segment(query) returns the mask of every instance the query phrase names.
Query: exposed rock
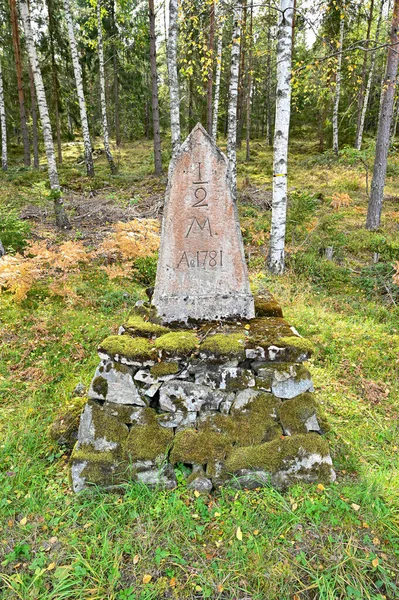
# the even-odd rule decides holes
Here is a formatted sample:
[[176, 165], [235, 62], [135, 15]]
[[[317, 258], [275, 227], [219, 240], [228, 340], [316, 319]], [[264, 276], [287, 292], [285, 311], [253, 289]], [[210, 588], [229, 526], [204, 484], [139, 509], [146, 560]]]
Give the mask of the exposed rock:
[[320, 433], [320, 427], [316, 415], [316, 405], [311, 393], [305, 393], [304, 394], [283, 402], [279, 411], [279, 418], [285, 435], [302, 434], [312, 431]]
[[84, 411], [81, 416], [78, 433], [78, 447], [92, 447], [94, 450], [102, 452], [116, 450], [128, 435], [128, 427], [124, 424], [120, 423], [116, 418], [111, 418], [107, 416], [102, 407], [97, 405], [95, 401], [91, 401], [86, 404]]
[[196, 479], [192, 480], [188, 487], [202, 494], [206, 494], [210, 493], [213, 487], [212, 481], [209, 479], [205, 477], [197, 477]]
[[184, 381], [172, 381], [164, 384], [160, 390], [160, 394], [159, 403], [161, 410], [175, 412], [180, 409], [188, 411], [199, 411], [203, 407], [209, 410], [218, 410], [221, 403], [228, 395], [224, 392], [216, 390], [211, 390], [206, 386]]
[[111, 361], [107, 360], [101, 362], [91, 383], [88, 394], [90, 398], [104, 400], [115, 403], [136, 405], [141, 406], [146, 406], [146, 403], [140, 395], [138, 390], [133, 380], [133, 373], [129, 368], [121, 365], [117, 365]]
[[290, 399], [308, 391], [314, 391], [312, 380], [309, 371], [303, 368], [299, 369], [298, 368], [295, 376], [287, 377], [285, 372], [281, 372], [275, 371], [272, 383], [272, 392], [277, 397], [285, 399]]
[[252, 400], [258, 396], [259, 392], [251, 389], [245, 389], [236, 394], [236, 398], [233, 405], [233, 409], [236, 411], [241, 410], [247, 406]]
[[83, 383], [79, 382], [76, 386], [72, 393], [72, 394], [74, 397], [79, 396], [85, 396], [86, 392], [86, 387]]

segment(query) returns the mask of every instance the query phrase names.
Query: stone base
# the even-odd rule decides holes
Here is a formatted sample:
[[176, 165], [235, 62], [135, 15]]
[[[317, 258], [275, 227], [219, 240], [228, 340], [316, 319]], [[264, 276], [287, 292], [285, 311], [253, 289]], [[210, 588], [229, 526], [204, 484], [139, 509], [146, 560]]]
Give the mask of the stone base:
[[[176, 485], [176, 468], [184, 474], [190, 487], [207, 493], [213, 488], [227, 483], [237, 487], [253, 488], [270, 485], [282, 490], [297, 482], [332, 482], [335, 476], [327, 442], [323, 438], [310, 374], [303, 364], [311, 354], [311, 344], [299, 336], [282, 317], [266, 316], [268, 303], [263, 299], [259, 311], [263, 316], [244, 323], [235, 321], [199, 324], [184, 328], [177, 326], [166, 327], [157, 323], [151, 307], [141, 303], [120, 330], [120, 335], [107, 338], [99, 347], [100, 362], [89, 390], [89, 397], [80, 420], [78, 439], [71, 458], [71, 477], [75, 493], [92, 484], [110, 487], [133, 481], [169, 489]], [[271, 315], [281, 314], [281, 310], [271, 301]]]

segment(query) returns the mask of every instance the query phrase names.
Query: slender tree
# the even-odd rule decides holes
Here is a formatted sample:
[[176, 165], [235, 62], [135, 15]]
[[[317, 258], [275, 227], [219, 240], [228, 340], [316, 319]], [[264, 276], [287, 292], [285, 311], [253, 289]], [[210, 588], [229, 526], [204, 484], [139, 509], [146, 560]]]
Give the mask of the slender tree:
[[30, 84], [31, 104], [32, 128], [32, 136], [33, 152], [34, 160], [33, 164], [35, 169], [39, 169], [39, 147], [38, 128], [37, 107], [35, 87], [33, 74], [30, 64], [29, 67], [29, 80]]
[[77, 92], [80, 111], [85, 158], [87, 174], [90, 176], [94, 176], [94, 166], [92, 150], [87, 114], [82, 77], [82, 70], [79, 60], [73, 22], [71, 8], [69, 0], [64, 0], [65, 15], [67, 24], [69, 40]]
[[335, 154], [338, 154], [339, 149], [338, 132], [338, 119], [340, 98], [341, 80], [342, 56], [343, 43], [344, 35], [344, 14], [340, 12], [340, 19], [339, 50], [337, 63], [336, 78], [335, 92], [334, 96], [333, 115], [332, 119], [333, 131], [333, 149]]
[[101, 0], [97, 0], [97, 13], [98, 35], [98, 53], [99, 61], [100, 83], [100, 99], [102, 119], [103, 136], [103, 140], [105, 152], [107, 158], [111, 173], [115, 174], [117, 169], [113, 159], [112, 153], [110, 148], [106, 101], [105, 84], [104, 53], [103, 50], [102, 22], [101, 11]]
[[8, 168], [7, 155], [7, 139], [6, 120], [5, 107], [3, 85], [2, 66], [1, 55], [0, 57], [0, 119], [1, 137], [2, 159], [2, 168], [5, 172]]
[[246, 110], [246, 161], [250, 161], [250, 145], [251, 123], [251, 113], [252, 91], [252, 65], [253, 43], [253, 0], [250, 0], [250, 14], [249, 41], [248, 43], [249, 47], [248, 70], [248, 83], [247, 87]]
[[383, 195], [385, 183], [388, 153], [390, 141], [390, 132], [392, 120], [399, 61], [399, 0], [394, 0], [393, 12], [390, 36], [390, 41], [388, 51], [381, 106], [379, 118], [373, 174], [366, 224], [366, 228], [370, 230], [378, 229], [380, 224], [383, 201]]
[[26, 115], [24, 91], [23, 86], [22, 68], [21, 47], [18, 22], [18, 15], [16, 3], [16, 0], [9, 0], [11, 24], [12, 26], [12, 34], [17, 80], [21, 131], [24, 148], [24, 165], [29, 167], [31, 163], [30, 152], [30, 147]]
[[60, 112], [60, 88], [58, 75], [57, 62], [55, 56], [55, 49], [54, 36], [56, 29], [56, 24], [53, 6], [53, 0], [46, 0], [49, 19], [49, 27], [48, 25], [50, 47], [51, 63], [51, 70], [53, 87], [55, 118], [56, 130], [57, 148], [58, 160], [59, 164], [62, 164], [62, 152], [61, 135]]
[[57, 226], [64, 228], [70, 228], [70, 224], [62, 202], [57, 167], [55, 157], [51, 125], [43, 81], [32, 31], [28, 6], [25, 0], [19, 0], [20, 13], [24, 28], [26, 45], [30, 64], [34, 78], [37, 101], [40, 117], [47, 160], [50, 185], [54, 201], [55, 214]]
[[245, 97], [246, 93], [245, 86], [246, 60], [247, 40], [247, 0], [242, 0], [242, 21], [241, 28], [240, 51], [239, 64], [238, 87], [237, 112], [237, 144], [241, 149], [242, 134]]
[[237, 128], [237, 111], [238, 89], [239, 64], [240, 52], [240, 39], [242, 7], [241, 0], [234, 1], [232, 45], [231, 54], [230, 77], [229, 89], [228, 108], [227, 150], [227, 155], [229, 166], [233, 199], [235, 202], [237, 194], [236, 171], [237, 171], [236, 164]]
[[293, 0], [280, 0], [278, 19], [277, 44], [276, 56], [277, 68], [276, 109], [274, 143], [274, 150], [272, 215], [269, 252], [268, 259], [268, 269], [275, 274], [283, 274], [285, 266], [285, 239], [287, 204], [287, 173], [288, 151], [290, 117], [291, 83], [292, 34]]
[[209, 5], [209, 36], [208, 43], [209, 63], [207, 83], [207, 130], [210, 135], [212, 135], [212, 115], [213, 87], [213, 73], [214, 51], [215, 25], [215, 2], [216, 1], [212, 0]]
[[168, 69], [169, 79], [170, 107], [171, 134], [172, 148], [172, 154], [174, 155], [180, 147], [181, 138], [180, 127], [180, 103], [179, 84], [177, 66], [177, 50], [178, 28], [178, 0], [169, 0], [169, 26], [167, 48]]
[[215, 87], [212, 122], [212, 137], [216, 140], [217, 136], [218, 118], [219, 109], [220, 89], [222, 66], [223, 33], [224, 17], [220, 10], [216, 10], [218, 6], [215, 2], [215, 19], [217, 26], [217, 49], [216, 64]]
[[150, 60], [151, 70], [152, 92], [152, 110], [153, 128], [154, 150], [154, 160], [155, 174], [159, 176], [162, 174], [162, 161], [161, 148], [160, 125], [159, 111], [157, 69], [155, 22], [154, 0], [149, 0], [149, 25], [150, 47]]
[[109, 12], [111, 21], [112, 31], [112, 40], [111, 47], [113, 66], [113, 70], [114, 110], [114, 117], [115, 137], [116, 145], [119, 149], [121, 145], [120, 120], [119, 97], [119, 78], [118, 73], [119, 69], [118, 50], [117, 37], [118, 39], [118, 31], [116, 18], [115, 1], [111, 0]]
[[367, 21], [367, 25], [366, 38], [364, 43], [365, 45], [365, 49], [362, 68], [360, 86], [358, 96], [357, 122], [355, 142], [355, 148], [360, 150], [361, 144], [361, 141], [359, 145], [359, 138], [361, 131], [361, 121], [365, 97], [366, 79], [367, 74], [368, 54], [369, 43], [370, 39], [371, 27], [373, 19], [374, 4], [374, 0], [371, 0], [369, 12]]

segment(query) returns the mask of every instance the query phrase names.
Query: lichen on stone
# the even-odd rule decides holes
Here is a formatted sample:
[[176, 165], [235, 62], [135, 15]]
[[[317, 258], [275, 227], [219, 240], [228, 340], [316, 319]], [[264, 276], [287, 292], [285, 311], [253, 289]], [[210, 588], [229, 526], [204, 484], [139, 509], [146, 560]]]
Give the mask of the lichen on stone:
[[172, 356], [186, 356], [192, 353], [196, 349], [198, 348], [198, 337], [192, 332], [183, 330], [168, 333], [159, 337], [155, 341], [155, 345], [156, 349]]
[[312, 394], [310, 393], [305, 393], [283, 402], [279, 410], [279, 418], [284, 429], [288, 435], [299, 434], [306, 434], [308, 430], [305, 425], [306, 420], [316, 413], [316, 404]]
[[107, 380], [100, 376], [93, 378], [92, 384], [92, 388], [96, 394], [101, 396], [105, 399], [107, 395], [108, 391], [108, 384]]
[[99, 346], [99, 350], [104, 352], [110, 356], [114, 357], [118, 355], [130, 360], [145, 360], [152, 359], [154, 355], [152, 343], [147, 339], [140, 337], [131, 337], [128, 335], [111, 335], [104, 340]]
[[[86, 448], [82, 448], [77, 444], [71, 456], [70, 463], [71, 467], [72, 481], [75, 491], [79, 491], [89, 484], [93, 485], [110, 486], [117, 485], [128, 479], [128, 466], [126, 462], [120, 459], [120, 457], [111, 451], [96, 452]], [[79, 471], [79, 476], [73, 476], [76, 469]]]
[[217, 333], [209, 336], [200, 344], [200, 352], [204, 352], [208, 354], [212, 354], [216, 356], [244, 356], [245, 352], [245, 332], [238, 332], [236, 333]]
[[147, 337], [151, 337], [157, 335], [162, 335], [168, 333], [170, 329], [161, 325], [154, 323], [149, 320], [145, 320], [142, 316], [138, 315], [132, 315], [124, 325], [124, 327], [129, 333], [140, 336]]
[[163, 377], [169, 375], [176, 374], [179, 370], [179, 365], [176, 361], [166, 362], [162, 361], [162, 362], [157, 363], [150, 368], [150, 372], [152, 376], [156, 378]]

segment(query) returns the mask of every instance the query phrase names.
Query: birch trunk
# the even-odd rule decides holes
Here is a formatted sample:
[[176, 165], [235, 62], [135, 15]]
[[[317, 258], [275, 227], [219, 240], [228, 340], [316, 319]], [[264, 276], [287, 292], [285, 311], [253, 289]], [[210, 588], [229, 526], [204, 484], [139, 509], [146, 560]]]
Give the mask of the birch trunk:
[[118, 30], [116, 20], [115, 0], [111, 0], [110, 5], [110, 14], [112, 26], [112, 46], [113, 68], [113, 74], [114, 78], [113, 82], [114, 94], [114, 116], [115, 138], [117, 148], [121, 147], [120, 119], [119, 114], [119, 90], [118, 67], [118, 51], [116, 42], [118, 34]]
[[212, 136], [212, 110], [213, 88], [213, 74], [214, 52], [214, 45], [215, 23], [215, 1], [210, 4], [209, 21], [209, 33], [208, 48], [210, 64], [208, 70], [207, 93], [207, 132]]
[[54, 100], [56, 131], [57, 144], [58, 162], [60, 166], [62, 163], [61, 127], [60, 124], [60, 110], [59, 81], [57, 71], [57, 66], [55, 56], [54, 35], [55, 27], [52, 0], [46, 0], [49, 19], [49, 38], [50, 44], [51, 64]]
[[338, 118], [340, 97], [341, 77], [342, 55], [343, 42], [344, 32], [344, 19], [342, 13], [340, 16], [340, 27], [339, 46], [339, 50], [337, 66], [336, 79], [336, 84], [334, 102], [332, 123], [333, 127], [333, 150], [335, 154], [338, 154], [339, 149], [338, 134]]
[[253, 0], [250, 0], [250, 24], [248, 40], [249, 38], [249, 49], [248, 72], [248, 85], [247, 89], [246, 112], [246, 161], [250, 161], [250, 144], [251, 122], [251, 113], [252, 91], [252, 63], [253, 41]]
[[172, 151], [172, 155], [175, 155], [179, 148], [181, 143], [180, 120], [180, 103], [179, 84], [177, 66], [177, 51], [178, 29], [178, 0], [170, 0], [169, 5], [169, 25], [167, 49], [168, 70], [169, 78], [170, 108], [171, 133]]
[[0, 60], [0, 117], [1, 137], [2, 159], [2, 168], [5, 172], [8, 168], [7, 155], [7, 141], [6, 120], [5, 107], [3, 87], [2, 66]]
[[242, 0], [242, 16], [241, 27], [240, 50], [238, 85], [237, 116], [237, 146], [241, 148], [242, 137], [243, 119], [244, 109], [245, 87], [246, 59], [247, 35], [247, 0]]
[[71, 54], [80, 111], [83, 138], [85, 159], [87, 174], [90, 176], [94, 176], [94, 167], [92, 151], [92, 147], [89, 130], [86, 106], [83, 87], [81, 66], [79, 61], [76, 41], [75, 36], [71, 9], [69, 0], [64, 0], [65, 18], [66, 18]]
[[29, 78], [30, 84], [31, 104], [32, 126], [32, 140], [33, 148], [34, 164], [34, 168], [39, 169], [39, 149], [38, 130], [37, 107], [35, 88], [34, 80], [32, 70], [29, 64]]
[[98, 32], [98, 52], [99, 60], [100, 82], [100, 99], [103, 130], [103, 140], [106, 157], [108, 161], [111, 173], [115, 174], [117, 170], [115, 165], [110, 147], [106, 104], [105, 81], [104, 56], [103, 47], [102, 27], [101, 8], [101, 0], [97, 0], [97, 10]]
[[[222, 19], [219, 19], [217, 41], [217, 56], [216, 63], [215, 86], [215, 90], [213, 107], [212, 128], [212, 137], [216, 140], [217, 136], [218, 116], [219, 106], [220, 92], [221, 74], [222, 60], [223, 38], [223, 27], [224, 21], [222, 16]], [[217, 4], [215, 4], [215, 10], [217, 10]], [[216, 12], [215, 17], [216, 19]]]
[[227, 154], [232, 191], [233, 200], [236, 201], [237, 193], [236, 173], [237, 175], [236, 160], [237, 132], [237, 111], [238, 89], [239, 66], [240, 52], [240, 43], [242, 4], [241, 1], [236, 1], [234, 5], [233, 22], [234, 20], [232, 40], [230, 77], [229, 90], [228, 113], [227, 138]]
[[[355, 149], [360, 150], [361, 148], [364, 129], [365, 118], [367, 113], [368, 104], [375, 67], [376, 59], [376, 50], [373, 50], [371, 56], [371, 60], [366, 88], [365, 91], [360, 120], [356, 138]], [[376, 30], [375, 46], [379, 45], [378, 44], [382, 17], [385, 0], [382, 0], [379, 13]]]
[[390, 140], [390, 133], [397, 80], [398, 67], [399, 61], [399, 0], [395, 0], [394, 4], [390, 37], [390, 43], [388, 52], [381, 107], [378, 126], [375, 158], [371, 191], [366, 222], [366, 228], [370, 230], [378, 229], [380, 222], [383, 203], [383, 196], [387, 164], [387, 159]]
[[285, 265], [285, 243], [287, 200], [287, 168], [290, 114], [291, 86], [292, 29], [293, 7], [293, 0], [280, 0], [278, 19], [277, 46], [276, 51], [277, 73], [276, 102], [274, 146], [272, 217], [268, 261], [268, 269], [275, 274], [283, 274]]
[[37, 101], [41, 122], [43, 136], [47, 160], [50, 186], [53, 193], [56, 222], [58, 227], [67, 228], [71, 227], [62, 202], [57, 167], [55, 157], [51, 125], [43, 81], [32, 31], [29, 12], [27, 4], [25, 0], [19, 0], [20, 13], [25, 33], [25, 42], [34, 79]]
[[150, 59], [151, 69], [152, 91], [152, 108], [153, 128], [154, 150], [154, 160], [155, 174], [159, 176], [162, 172], [161, 140], [160, 135], [159, 103], [158, 100], [158, 89], [156, 55], [156, 44], [155, 21], [155, 17], [154, 0], [149, 0], [149, 23], [150, 45]]
[[21, 47], [18, 23], [18, 15], [17, 11], [16, 0], [9, 0], [11, 24], [12, 24], [12, 36], [14, 53], [17, 79], [21, 131], [23, 140], [24, 150], [24, 166], [30, 166], [31, 162], [30, 153], [30, 148], [28, 131], [26, 115], [22, 73]]
[[355, 140], [355, 148], [360, 150], [359, 143], [359, 138], [361, 122], [361, 118], [363, 110], [363, 106], [365, 93], [365, 85], [367, 69], [368, 57], [368, 50], [370, 39], [371, 28], [373, 17], [374, 4], [374, 0], [371, 1], [367, 23], [367, 28], [365, 44], [365, 51], [364, 53], [360, 87], [358, 97], [357, 124]]

